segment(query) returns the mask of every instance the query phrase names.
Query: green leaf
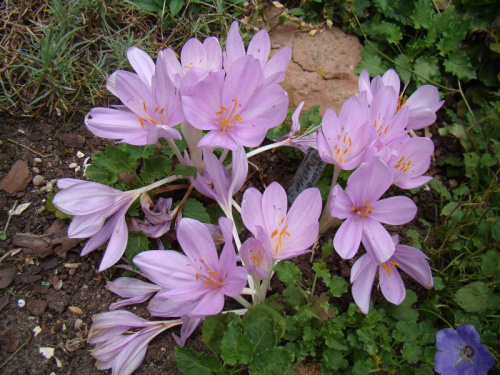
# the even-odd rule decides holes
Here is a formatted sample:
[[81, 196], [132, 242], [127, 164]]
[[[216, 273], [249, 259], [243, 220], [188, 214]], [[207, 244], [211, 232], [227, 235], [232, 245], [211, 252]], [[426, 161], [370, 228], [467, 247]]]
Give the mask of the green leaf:
[[400, 28], [398, 25], [384, 21], [376, 24], [372, 29], [372, 34], [377, 37], [377, 39], [382, 41], [386, 41], [391, 44], [397, 44], [401, 40], [403, 36]]
[[418, 0], [415, 5], [411, 18], [414, 22], [414, 29], [418, 29], [422, 28], [427, 29], [432, 25], [433, 19], [435, 13], [433, 9], [430, 1], [426, 0]]
[[210, 356], [187, 349], [176, 346], [174, 350], [175, 352], [175, 356], [178, 367], [182, 374], [187, 375], [219, 375], [222, 368], [222, 365], [219, 359], [214, 356]]
[[254, 351], [254, 345], [247, 335], [246, 335], [240, 322], [233, 321], [229, 324], [222, 340], [220, 348], [221, 350], [221, 356], [225, 363], [232, 365], [239, 363], [245, 364], [249, 363], [252, 358]]
[[278, 276], [279, 280], [283, 282], [286, 285], [293, 285], [296, 283], [300, 282], [302, 278], [302, 274], [298, 267], [293, 263], [289, 261], [284, 261], [276, 264], [274, 269]]
[[293, 353], [288, 350], [281, 347], [271, 349], [263, 352], [254, 358], [251, 362], [249, 368], [249, 375], [283, 375], [288, 373], [293, 365], [293, 361], [294, 357]]
[[252, 343], [256, 355], [266, 350], [274, 347], [277, 343], [277, 339], [272, 322], [268, 320], [264, 319], [259, 319], [261, 320], [246, 323], [244, 329], [247, 337]]
[[146, 159], [150, 157], [154, 154], [156, 145], [142, 145], [144, 146], [131, 145], [126, 143], [122, 143], [117, 146], [120, 150], [121, 150], [131, 155], [134, 159], [138, 160], [142, 158], [142, 159]]
[[448, 59], [443, 62], [444, 67], [446, 72], [450, 73], [462, 80], [468, 81], [477, 77], [473, 67], [468, 56], [462, 51], [454, 51], [448, 54]]
[[191, 218], [199, 221], [203, 223], [210, 223], [210, 217], [202, 203], [197, 200], [193, 198], [188, 198], [184, 204], [182, 208], [182, 213], [183, 217]]
[[414, 343], [406, 342], [405, 342], [401, 351], [401, 353], [404, 359], [411, 363], [417, 363], [422, 353], [422, 350], [420, 346]]
[[179, 13], [182, 8], [184, 4], [184, 0], [170, 0], [170, 12], [172, 17], [174, 17]]
[[492, 292], [490, 288], [483, 282], [473, 282], [466, 286], [461, 288], [456, 292], [454, 297], [455, 301], [464, 311], [474, 313], [482, 313], [486, 311], [491, 308], [491, 303], [490, 299]]
[[447, 200], [451, 200], [451, 195], [448, 190], [443, 184], [440, 180], [433, 178], [429, 183], [430, 187], [436, 191], [442, 197]]
[[171, 174], [171, 159], [167, 158], [163, 156], [154, 156], [144, 160], [141, 172], [141, 176], [145, 184], [149, 184], [155, 181], [155, 180], [163, 178]]
[[433, 278], [433, 286], [434, 290], [438, 291], [444, 289], [444, 284], [441, 278], [437, 276], [436, 276], [434, 277]]
[[336, 371], [338, 370], [347, 368], [349, 364], [347, 360], [344, 358], [342, 353], [336, 350], [330, 348], [326, 348], [323, 352], [322, 357], [322, 363], [327, 369]]
[[149, 250], [149, 244], [148, 237], [144, 233], [140, 232], [135, 233], [133, 232], [129, 232], [128, 237], [127, 245], [125, 251], [125, 257], [131, 260], [137, 255], [142, 252]]
[[264, 319], [270, 322], [273, 331], [277, 340], [281, 339], [285, 333], [286, 325], [285, 319], [281, 316], [279, 312], [268, 306], [267, 303], [262, 303], [252, 307], [252, 308], [247, 311], [243, 318], [243, 322], [245, 326], [251, 323], [260, 321], [260, 320]]
[[393, 60], [396, 64], [395, 69], [399, 75], [401, 80], [405, 82], [409, 81], [411, 78], [412, 73], [410, 71], [412, 63], [413, 62], [411, 58], [404, 54], [400, 54]]
[[305, 299], [304, 292], [300, 287], [296, 286], [292, 286], [285, 288], [282, 293], [284, 302], [291, 306], [300, 306]]
[[300, 126], [301, 128], [305, 128], [306, 129], [312, 126], [321, 124], [322, 118], [320, 114], [319, 109], [320, 105], [318, 104], [311, 107], [304, 111], [299, 120]]
[[233, 313], [229, 313], [225, 314], [220, 314], [211, 316], [207, 316], [204, 321], [202, 328], [202, 340], [214, 354], [221, 354], [221, 343], [228, 326], [232, 322], [237, 322], [241, 320], [239, 316]]
[[179, 175], [185, 177], [196, 177], [196, 176], [198, 172], [196, 168], [196, 167], [184, 165], [182, 164], [177, 164], [174, 170], [173, 175]]
[[440, 80], [440, 71], [438, 63], [436, 59], [429, 56], [421, 56], [416, 59], [414, 65], [413, 70], [419, 75], [415, 75], [415, 79], [420, 82], [426, 84], [430, 83], [426, 80]]
[[386, 70], [383, 63], [381, 58], [376, 51], [372, 53], [367, 52], [363, 53], [367, 48], [366, 46], [360, 54], [364, 59], [356, 66], [355, 73], [360, 74], [362, 70], [366, 69], [369, 72], [370, 76], [380, 75], [384, 74]]
[[88, 165], [85, 171], [85, 175], [92, 181], [111, 186], [117, 182], [118, 178], [118, 174], [111, 171], [105, 164], [101, 165], [95, 162], [89, 165]]
[[458, 50], [462, 44], [463, 41], [466, 35], [469, 24], [469, 22], [450, 22], [448, 27], [444, 30], [443, 35], [436, 44], [436, 45], [440, 52], [440, 56], [445, 56], [452, 51]]
[[412, 305], [417, 301], [417, 297], [415, 293], [411, 290], [406, 289], [406, 297], [404, 301], [400, 305], [396, 305], [388, 304], [386, 310], [389, 314], [399, 321], [406, 321], [410, 322], [418, 320], [418, 311], [414, 309]]

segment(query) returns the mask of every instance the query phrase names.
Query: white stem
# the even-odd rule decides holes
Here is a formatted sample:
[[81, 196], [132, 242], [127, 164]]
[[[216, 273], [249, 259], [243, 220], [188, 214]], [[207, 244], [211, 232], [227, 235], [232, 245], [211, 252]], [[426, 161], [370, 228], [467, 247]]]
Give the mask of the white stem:
[[233, 206], [238, 212], [239, 213], [241, 214], [241, 208], [238, 204], [234, 199], [231, 199], [232, 204]]
[[264, 146], [261, 147], [249, 152], [246, 154], [247, 158], [247, 159], [260, 153], [271, 149], [279, 147], [285, 144], [287, 144], [283, 141], [281, 142], [279, 142]]
[[176, 181], [176, 180], [184, 178], [183, 176], [178, 175], [174, 175], [163, 179], [141, 188], [137, 189], [138, 192], [142, 192], [151, 190], [162, 185], [170, 183]]
[[224, 149], [219, 159], [219, 162], [222, 163], [223, 163], [229, 151], [229, 149]]
[[252, 307], [251, 303], [250, 303], [244, 299], [241, 295], [237, 295], [233, 297], [233, 298], [242, 305], [247, 308], [251, 308]]
[[178, 159], [180, 163], [185, 164], [184, 158], [183, 157], [175, 143], [172, 139], [167, 139], [167, 142], [170, 147], [173, 151]]
[[241, 293], [241, 294], [250, 295], [254, 295], [256, 294], [256, 290], [255, 289], [245, 288], [244, 288]]

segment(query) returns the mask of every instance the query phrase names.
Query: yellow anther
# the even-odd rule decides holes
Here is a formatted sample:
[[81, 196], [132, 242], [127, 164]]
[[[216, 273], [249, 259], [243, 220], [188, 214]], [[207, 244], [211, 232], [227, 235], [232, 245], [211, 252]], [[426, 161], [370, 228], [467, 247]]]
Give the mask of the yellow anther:
[[147, 109], [146, 104], [147, 103], [143, 102], [143, 106], [144, 112], [147, 112]]
[[156, 113], [158, 111], [159, 107], [160, 106], [156, 106], [153, 112]]
[[234, 119], [238, 120], [236, 121], [242, 122], [243, 120], [244, 119], [240, 116], [235, 114], [234, 116], [233, 114]]
[[[388, 261], [385, 263], [382, 263], [381, 265], [388, 273], [389, 278], [391, 276], [391, 272], [392, 270], [395, 266], [399, 266], [399, 264], [392, 261]], [[386, 263], [389, 263], [390, 264], [388, 267]]]

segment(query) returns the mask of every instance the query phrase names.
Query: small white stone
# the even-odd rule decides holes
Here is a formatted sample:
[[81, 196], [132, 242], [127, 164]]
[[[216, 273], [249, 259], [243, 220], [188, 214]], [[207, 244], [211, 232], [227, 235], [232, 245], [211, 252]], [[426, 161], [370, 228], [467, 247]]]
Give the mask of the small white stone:
[[76, 319], [74, 325], [75, 329], [78, 330], [82, 327], [83, 323], [83, 320], [81, 319]]
[[76, 172], [80, 171], [81, 167], [79, 166], [78, 165], [75, 169], [75, 173]]
[[84, 157], [85, 155], [83, 152], [79, 151], [76, 153], [76, 155], [79, 159], [80, 158]]
[[44, 177], [40, 175], [35, 175], [32, 181], [34, 186], [39, 187], [37, 186], [41, 186], [44, 182]]
[[17, 302], [18, 307], [22, 308], [23, 307], [27, 304], [26, 303], [24, 299], [19, 299]]
[[32, 159], [35, 161], [33, 162], [40, 163], [42, 162], [42, 159], [37, 157], [37, 158]]
[[21, 134], [25, 134], [25, 131], [24, 130], [19, 128], [17, 131], [17, 132]]
[[36, 167], [33, 167], [32, 170], [34, 173], [38, 175], [39, 173], [40, 175], [40, 169]]
[[77, 167], [77, 163], [74, 162], [68, 165], [70, 166], [67, 166], [71, 169], [75, 169]]
[[35, 338], [41, 331], [42, 333], [42, 330], [40, 326], [36, 326], [32, 331], [33, 331]]

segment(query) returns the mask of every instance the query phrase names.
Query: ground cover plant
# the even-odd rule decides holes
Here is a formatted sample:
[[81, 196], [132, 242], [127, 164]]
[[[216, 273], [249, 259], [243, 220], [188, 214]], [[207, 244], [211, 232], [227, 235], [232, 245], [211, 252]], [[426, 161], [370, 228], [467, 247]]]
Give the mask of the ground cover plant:
[[[494, 365], [498, 350], [498, 233], [498, 165], [500, 150], [498, 143], [498, 84], [490, 86], [472, 81], [469, 93], [461, 85], [446, 91], [456, 110], [443, 107], [448, 125], [438, 128], [439, 136], [457, 138], [461, 148], [457, 155], [445, 155], [433, 163], [443, 171], [439, 179], [423, 176], [430, 166], [435, 145], [421, 130], [434, 122], [443, 102], [435, 85], [417, 86], [434, 78], [417, 72], [415, 92], [403, 91], [400, 77], [393, 69], [360, 73], [359, 94], [347, 100], [338, 114], [328, 109], [321, 118], [314, 108], [301, 115], [301, 107], [287, 111], [287, 98], [280, 86], [290, 53], [286, 47], [268, 61], [269, 42], [266, 31], [257, 33], [246, 47], [240, 37], [238, 23], [232, 24], [224, 47], [213, 37], [188, 40], [180, 53], [180, 62], [172, 49], [161, 49], [154, 63], [149, 54], [133, 46], [127, 50], [127, 57], [135, 73], [122, 69], [109, 76], [106, 87], [122, 101], [120, 105], [92, 108], [85, 121], [88, 128], [98, 136], [122, 141], [95, 155], [85, 174], [94, 182], [60, 178], [52, 204], [62, 213], [72, 215], [69, 237], [88, 238], [82, 256], [105, 245], [100, 271], [108, 269], [125, 257], [124, 275], [109, 282], [107, 288], [124, 299], [110, 305], [111, 311], [96, 315], [88, 340], [99, 369], [109, 369], [118, 374], [131, 373], [141, 364], [149, 342], [166, 330], [182, 324], [175, 353], [180, 372], [187, 374], [235, 373], [266, 374], [293, 373], [320, 364], [323, 373], [434, 373], [450, 374], [473, 370], [486, 374]], [[249, 169], [247, 158], [280, 146], [289, 147], [293, 158], [314, 147], [329, 166], [315, 188], [306, 189], [291, 203], [277, 181], [261, 190], [245, 186]], [[419, 206], [410, 197], [427, 188], [442, 199], [432, 222], [421, 217], [414, 229], [396, 230], [413, 219]], [[182, 347], [199, 324], [208, 351], [201, 353]], [[156, 319], [146, 320], [122, 308], [149, 300], [148, 311]], [[309, 270], [301, 269], [291, 260], [313, 248]], [[331, 260], [345, 258], [348, 270], [334, 272]], [[423, 3], [419, 1], [411, 13], [415, 20]], [[369, 57], [360, 68], [370, 68]], [[392, 236], [381, 223], [400, 236]], [[379, 49], [380, 61], [388, 55]], [[377, 276], [379, 288], [372, 288]]]

